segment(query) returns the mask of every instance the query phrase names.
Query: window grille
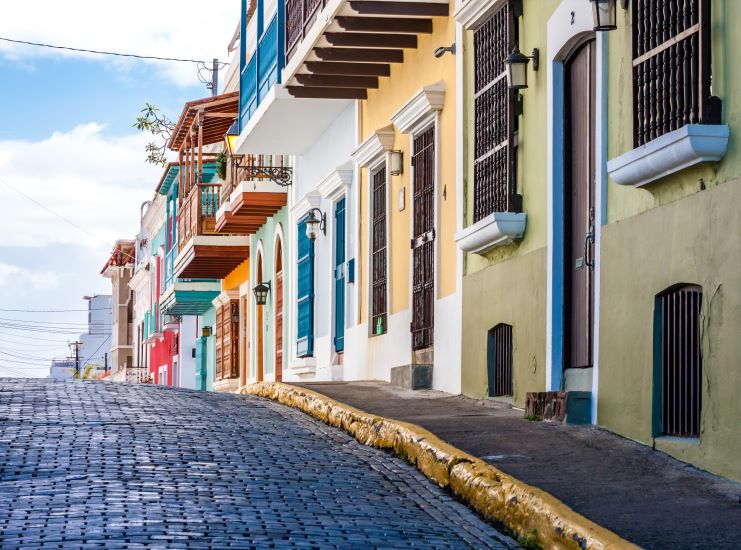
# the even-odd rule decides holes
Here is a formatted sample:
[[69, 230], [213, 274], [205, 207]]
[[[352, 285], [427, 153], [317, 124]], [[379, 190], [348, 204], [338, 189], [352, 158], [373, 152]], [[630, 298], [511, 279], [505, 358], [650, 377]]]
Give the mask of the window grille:
[[387, 193], [386, 170], [385, 166], [372, 174], [373, 191], [372, 196], [372, 319], [371, 331], [375, 334], [384, 334], [387, 329], [387, 229], [386, 225], [387, 215]]
[[718, 123], [720, 118], [720, 100], [711, 96], [710, 5], [710, 0], [635, 0], [632, 11], [633, 88], [634, 147], [637, 147], [687, 124], [709, 124]]
[[505, 60], [517, 40], [517, 23], [511, 2], [505, 2], [483, 25], [474, 32], [474, 70], [475, 84], [474, 107], [474, 195], [473, 218], [475, 222], [495, 212], [519, 211], [521, 207], [516, 192], [516, 145], [518, 93], [508, 89]]
[[701, 382], [702, 365], [700, 319], [702, 292], [700, 286], [690, 285], [671, 290], [659, 296], [658, 301], [660, 328], [659, 335], [661, 407], [660, 411], [661, 431], [663, 435], [682, 437], [698, 437], [700, 428], [702, 381]]
[[512, 326], [507, 324], [502, 323], [489, 330], [488, 337], [488, 362], [489, 396], [510, 396], [513, 394], [512, 383], [512, 370], [513, 356], [512, 333]]

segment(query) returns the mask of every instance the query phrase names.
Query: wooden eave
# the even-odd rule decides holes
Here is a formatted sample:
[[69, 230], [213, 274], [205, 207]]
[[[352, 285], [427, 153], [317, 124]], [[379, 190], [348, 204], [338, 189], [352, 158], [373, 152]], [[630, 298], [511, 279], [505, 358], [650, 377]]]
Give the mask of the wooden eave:
[[195, 244], [186, 249], [186, 253], [183, 258], [179, 258], [175, 268], [175, 277], [180, 278], [209, 279], [223, 279], [249, 257], [249, 245], [237, 246], [204, 245]]
[[171, 137], [167, 145], [173, 151], [181, 150], [186, 139], [197, 124], [198, 114], [202, 113], [203, 119], [202, 128], [203, 132], [202, 145], [206, 145], [222, 141], [238, 113], [239, 92], [231, 92], [225, 94], [188, 102], [184, 105], [183, 110], [176, 124]]
[[[296, 73], [286, 83], [286, 89], [293, 97], [340, 99], [367, 99], [367, 89], [377, 88], [379, 78], [390, 76], [390, 64], [403, 62], [405, 49], [416, 49], [418, 35], [432, 33], [434, 17], [449, 17], [449, 2], [378, 0], [348, 0], [339, 9], [311, 50], [302, 61]], [[306, 39], [305, 35], [290, 47], [289, 56], [296, 52], [302, 40]]]

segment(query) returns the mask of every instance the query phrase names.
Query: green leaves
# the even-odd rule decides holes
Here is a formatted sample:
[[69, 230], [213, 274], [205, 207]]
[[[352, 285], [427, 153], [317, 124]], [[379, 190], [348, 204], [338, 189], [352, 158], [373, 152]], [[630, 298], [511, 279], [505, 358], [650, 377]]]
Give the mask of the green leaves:
[[154, 105], [147, 102], [136, 119], [133, 125], [139, 131], [151, 134], [159, 139], [146, 145], [145, 150], [147, 153], [146, 162], [164, 167], [169, 163], [166, 154], [167, 143], [170, 139], [176, 124], [164, 115], [160, 114], [160, 110]]

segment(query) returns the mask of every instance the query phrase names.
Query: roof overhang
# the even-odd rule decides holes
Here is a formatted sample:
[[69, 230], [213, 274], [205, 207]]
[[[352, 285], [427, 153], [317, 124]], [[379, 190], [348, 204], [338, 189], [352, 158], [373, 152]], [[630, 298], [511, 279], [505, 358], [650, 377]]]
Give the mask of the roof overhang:
[[210, 235], [206, 236], [194, 236], [179, 253], [174, 262], [174, 274], [177, 278], [200, 279], [214, 278], [223, 279], [236, 267], [249, 257], [249, 237], [244, 236], [222, 235]]
[[186, 103], [169, 140], [167, 146], [172, 150], [177, 151], [181, 149], [189, 133], [196, 123], [199, 113], [203, 118], [202, 129], [203, 137], [202, 145], [221, 142], [238, 114], [239, 92], [231, 92], [223, 94], [189, 102]]

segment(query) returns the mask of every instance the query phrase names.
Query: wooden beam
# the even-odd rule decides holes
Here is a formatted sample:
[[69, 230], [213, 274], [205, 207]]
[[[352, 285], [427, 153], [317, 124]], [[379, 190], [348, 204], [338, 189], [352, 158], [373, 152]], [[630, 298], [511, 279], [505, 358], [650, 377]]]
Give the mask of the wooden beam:
[[448, 3], [417, 2], [399, 1], [380, 1], [350, 0], [350, 6], [356, 13], [367, 15], [386, 15], [409, 16], [447, 16], [449, 13]]
[[340, 16], [335, 19], [338, 25], [345, 30], [351, 31], [372, 32], [409, 33], [432, 33], [432, 20], [428, 19], [410, 18], [411, 19], [387, 17], [362, 17]]
[[376, 47], [381, 48], [417, 48], [417, 36], [412, 34], [387, 34], [339, 32], [328, 32], [323, 35], [329, 43], [334, 46]]
[[287, 86], [286, 88], [291, 95], [298, 98], [312, 98], [335, 99], [367, 99], [367, 92], [365, 89], [351, 88], [325, 88], [317, 87]]
[[372, 76], [353, 76], [331, 75], [309, 74], [296, 74], [295, 78], [298, 83], [305, 86], [322, 87], [370, 88], [378, 88], [378, 77]]
[[322, 60], [327, 61], [377, 62], [388, 63], [403, 63], [403, 50], [383, 49], [345, 48], [330, 48], [316, 47], [313, 52]]
[[390, 65], [377, 63], [348, 63], [315, 61], [308, 61], [304, 64], [308, 71], [315, 74], [377, 76], [390, 76]]

